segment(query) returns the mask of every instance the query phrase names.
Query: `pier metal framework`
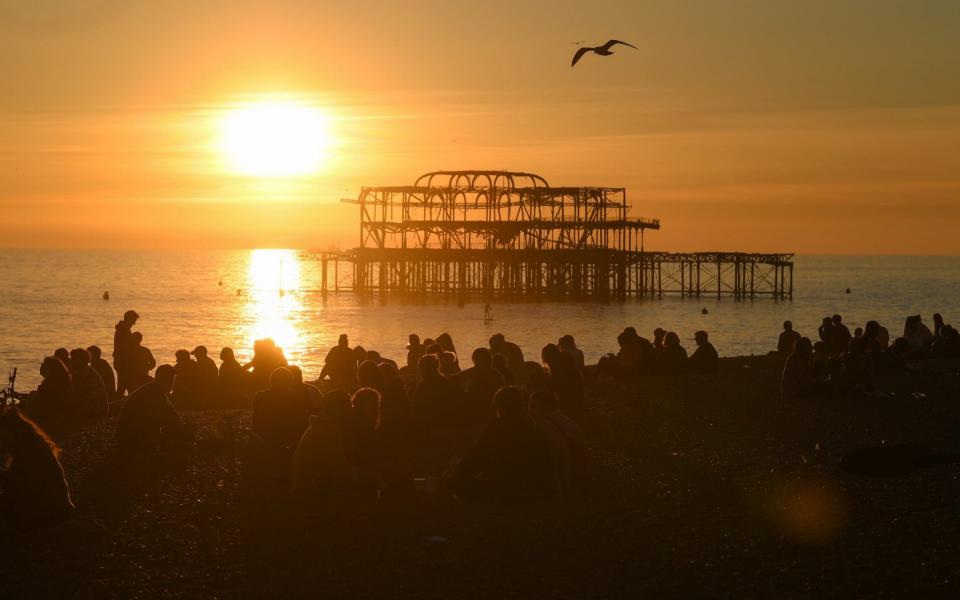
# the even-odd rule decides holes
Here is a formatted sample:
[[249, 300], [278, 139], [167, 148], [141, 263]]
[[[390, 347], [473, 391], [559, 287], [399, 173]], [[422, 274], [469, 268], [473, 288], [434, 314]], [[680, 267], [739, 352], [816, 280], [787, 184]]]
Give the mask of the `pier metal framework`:
[[[792, 297], [792, 255], [718, 252], [694, 253], [646, 252], [644, 232], [661, 228], [658, 219], [630, 218], [625, 189], [602, 187], [551, 187], [543, 177], [529, 173], [498, 171], [440, 171], [424, 174], [412, 186], [364, 187], [357, 198], [343, 201], [358, 205], [360, 217], [360, 246], [347, 252], [312, 254], [322, 262], [322, 290], [329, 290], [329, 264], [334, 266], [333, 288], [373, 292], [562, 296], [579, 297], [730, 296], [745, 298], [764, 296], [779, 298]], [[340, 285], [339, 263], [349, 263], [352, 273], [349, 283]]]

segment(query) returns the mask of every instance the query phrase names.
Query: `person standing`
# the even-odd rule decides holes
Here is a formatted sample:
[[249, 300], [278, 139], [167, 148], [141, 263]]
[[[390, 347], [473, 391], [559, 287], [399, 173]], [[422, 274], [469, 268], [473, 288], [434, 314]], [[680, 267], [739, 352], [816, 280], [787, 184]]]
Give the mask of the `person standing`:
[[117, 374], [117, 396], [122, 397], [125, 393], [133, 391], [132, 382], [136, 368], [136, 360], [132, 332], [132, 328], [139, 318], [138, 312], [129, 309], [123, 314], [123, 319], [115, 325], [113, 356], [114, 368]]

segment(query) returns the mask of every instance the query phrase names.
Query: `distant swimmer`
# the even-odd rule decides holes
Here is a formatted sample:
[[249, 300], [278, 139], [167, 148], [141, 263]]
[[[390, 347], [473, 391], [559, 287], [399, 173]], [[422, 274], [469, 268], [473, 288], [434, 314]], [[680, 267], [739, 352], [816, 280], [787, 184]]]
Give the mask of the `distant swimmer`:
[[218, 282], [218, 286], [222, 286], [223, 284], [222, 280], [219, 280]]
[[701, 311], [701, 314], [705, 315], [709, 314], [707, 308], [703, 307]]
[[483, 319], [485, 323], [493, 320], [492, 310], [492, 306], [487, 302], [484, 309], [484, 315]]
[[236, 295], [239, 296], [241, 295], [242, 291], [243, 290], [239, 289], [240, 288], [236, 289]]
[[105, 291], [103, 294], [102, 299], [106, 301], [109, 300], [110, 300], [110, 296], [109, 291]]
[[851, 294], [851, 289], [849, 288], [847, 288], [845, 293], [847, 294]]
[[616, 44], [624, 45], [636, 49], [637, 47], [625, 42], [617, 40], [610, 40], [605, 44], [598, 47], [582, 47], [578, 49], [573, 58], [571, 65], [571, 67], [575, 66], [580, 59], [588, 52], [593, 52], [598, 55], [603, 56], [608, 56], [614, 53], [609, 49]]

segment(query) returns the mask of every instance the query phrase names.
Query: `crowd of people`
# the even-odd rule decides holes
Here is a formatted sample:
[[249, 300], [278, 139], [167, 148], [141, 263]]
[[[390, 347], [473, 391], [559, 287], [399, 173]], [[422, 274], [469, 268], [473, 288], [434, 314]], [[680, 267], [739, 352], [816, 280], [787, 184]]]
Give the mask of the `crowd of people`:
[[[585, 377], [677, 376], [710, 374], [718, 371], [719, 357], [705, 330], [694, 333], [696, 350], [689, 356], [676, 333], [657, 328], [650, 341], [628, 326], [618, 337], [619, 352], [602, 357], [595, 367], [588, 367], [573, 337], [567, 334], [542, 348], [538, 360], [526, 360], [522, 348], [498, 332], [462, 359], [448, 332], [429, 339], [410, 334], [405, 359], [399, 363], [374, 350], [352, 345], [345, 333], [327, 354], [317, 381], [306, 381], [299, 366], [289, 364], [282, 349], [269, 339], [255, 341], [252, 360], [242, 365], [231, 348], [221, 349], [219, 367], [203, 345], [176, 351], [174, 364], [158, 365], [135, 327], [140, 315], [130, 310], [116, 326], [112, 367], [98, 347], [58, 349], [41, 363], [42, 383], [30, 394], [17, 394], [19, 405], [4, 407], [0, 420], [0, 451], [34, 458], [13, 460], [20, 466], [0, 471], [4, 503], [22, 501], [10, 511], [24, 513], [24, 522], [35, 522], [45, 506], [52, 519], [62, 518], [72, 507], [53, 444], [32, 420], [86, 418], [117, 414], [116, 439], [118, 451], [131, 458], [191, 445], [196, 432], [182, 411], [209, 408], [253, 408], [246, 446], [251, 473], [294, 490], [317, 489], [330, 493], [377, 493], [428, 475], [443, 480], [456, 497], [505, 500], [564, 498], [579, 494], [587, 482], [590, 462], [580, 427], [585, 414]], [[868, 389], [875, 372], [902, 368], [914, 358], [960, 357], [960, 334], [936, 314], [932, 332], [917, 315], [906, 319], [903, 336], [891, 341], [887, 329], [874, 320], [851, 333], [839, 314], [823, 319], [816, 344], [785, 322], [776, 349], [784, 361], [780, 391], [785, 399]], [[23, 503], [17, 485], [50, 498], [48, 503]], [[28, 463], [40, 464], [48, 477], [24, 477], [20, 470]]]
[[639, 335], [634, 327], [626, 327], [617, 339], [619, 349], [616, 354], [609, 354], [600, 359], [598, 366], [600, 373], [618, 377], [661, 375], [704, 374], [714, 373], [718, 370], [719, 358], [717, 350], [709, 340], [708, 332], [700, 330], [694, 333], [696, 348], [691, 356], [681, 344], [680, 338], [677, 333], [659, 328], [655, 329], [652, 341]]
[[824, 317], [817, 331], [818, 341], [814, 342], [796, 331], [790, 321], [785, 321], [777, 345], [777, 353], [785, 358], [781, 382], [781, 395], [785, 398], [795, 398], [842, 393], [878, 393], [874, 384], [876, 373], [906, 369], [908, 361], [916, 360], [960, 357], [960, 332], [945, 322], [940, 314], [933, 314], [934, 330], [930, 330], [919, 315], [910, 316], [905, 321], [903, 335], [891, 341], [889, 330], [875, 320], [868, 321], [863, 328], [857, 327], [852, 334], [839, 314]]

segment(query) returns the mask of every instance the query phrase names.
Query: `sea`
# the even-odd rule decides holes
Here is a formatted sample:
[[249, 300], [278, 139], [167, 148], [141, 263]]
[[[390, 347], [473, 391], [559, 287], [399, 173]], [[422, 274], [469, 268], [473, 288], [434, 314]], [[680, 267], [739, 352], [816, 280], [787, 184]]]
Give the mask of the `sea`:
[[0, 369], [18, 369], [17, 389], [24, 392], [39, 384], [39, 363], [56, 349], [98, 345], [110, 359], [114, 326], [128, 308], [142, 316], [136, 326], [159, 363], [173, 362], [175, 350], [204, 345], [215, 358], [224, 345], [233, 348], [241, 362], [250, 357], [254, 340], [270, 336], [283, 348], [290, 363], [301, 365], [308, 380], [318, 377], [326, 353], [342, 332], [349, 335], [351, 345], [361, 345], [404, 364], [408, 334], [417, 333], [423, 338], [450, 333], [460, 354], [466, 357], [497, 331], [519, 344], [529, 359], [538, 361], [541, 347], [565, 334], [572, 334], [590, 363], [617, 349], [616, 336], [628, 325], [649, 338], [656, 327], [678, 332], [683, 344], [692, 352], [694, 331], [705, 329], [722, 356], [762, 355], [775, 348], [783, 320], [790, 320], [801, 334], [814, 337], [822, 317], [839, 312], [851, 330], [874, 318], [898, 336], [907, 315], [920, 314], [929, 324], [935, 312], [960, 325], [960, 257], [878, 256], [796, 256], [793, 299], [665, 298], [617, 301], [492, 300], [492, 320], [484, 320], [485, 299], [478, 297], [461, 300], [432, 297], [413, 299], [342, 292], [321, 293], [320, 264], [295, 250], [269, 249], [222, 251], [123, 251], [4, 249], [0, 251], [0, 281], [4, 285], [0, 307]]

